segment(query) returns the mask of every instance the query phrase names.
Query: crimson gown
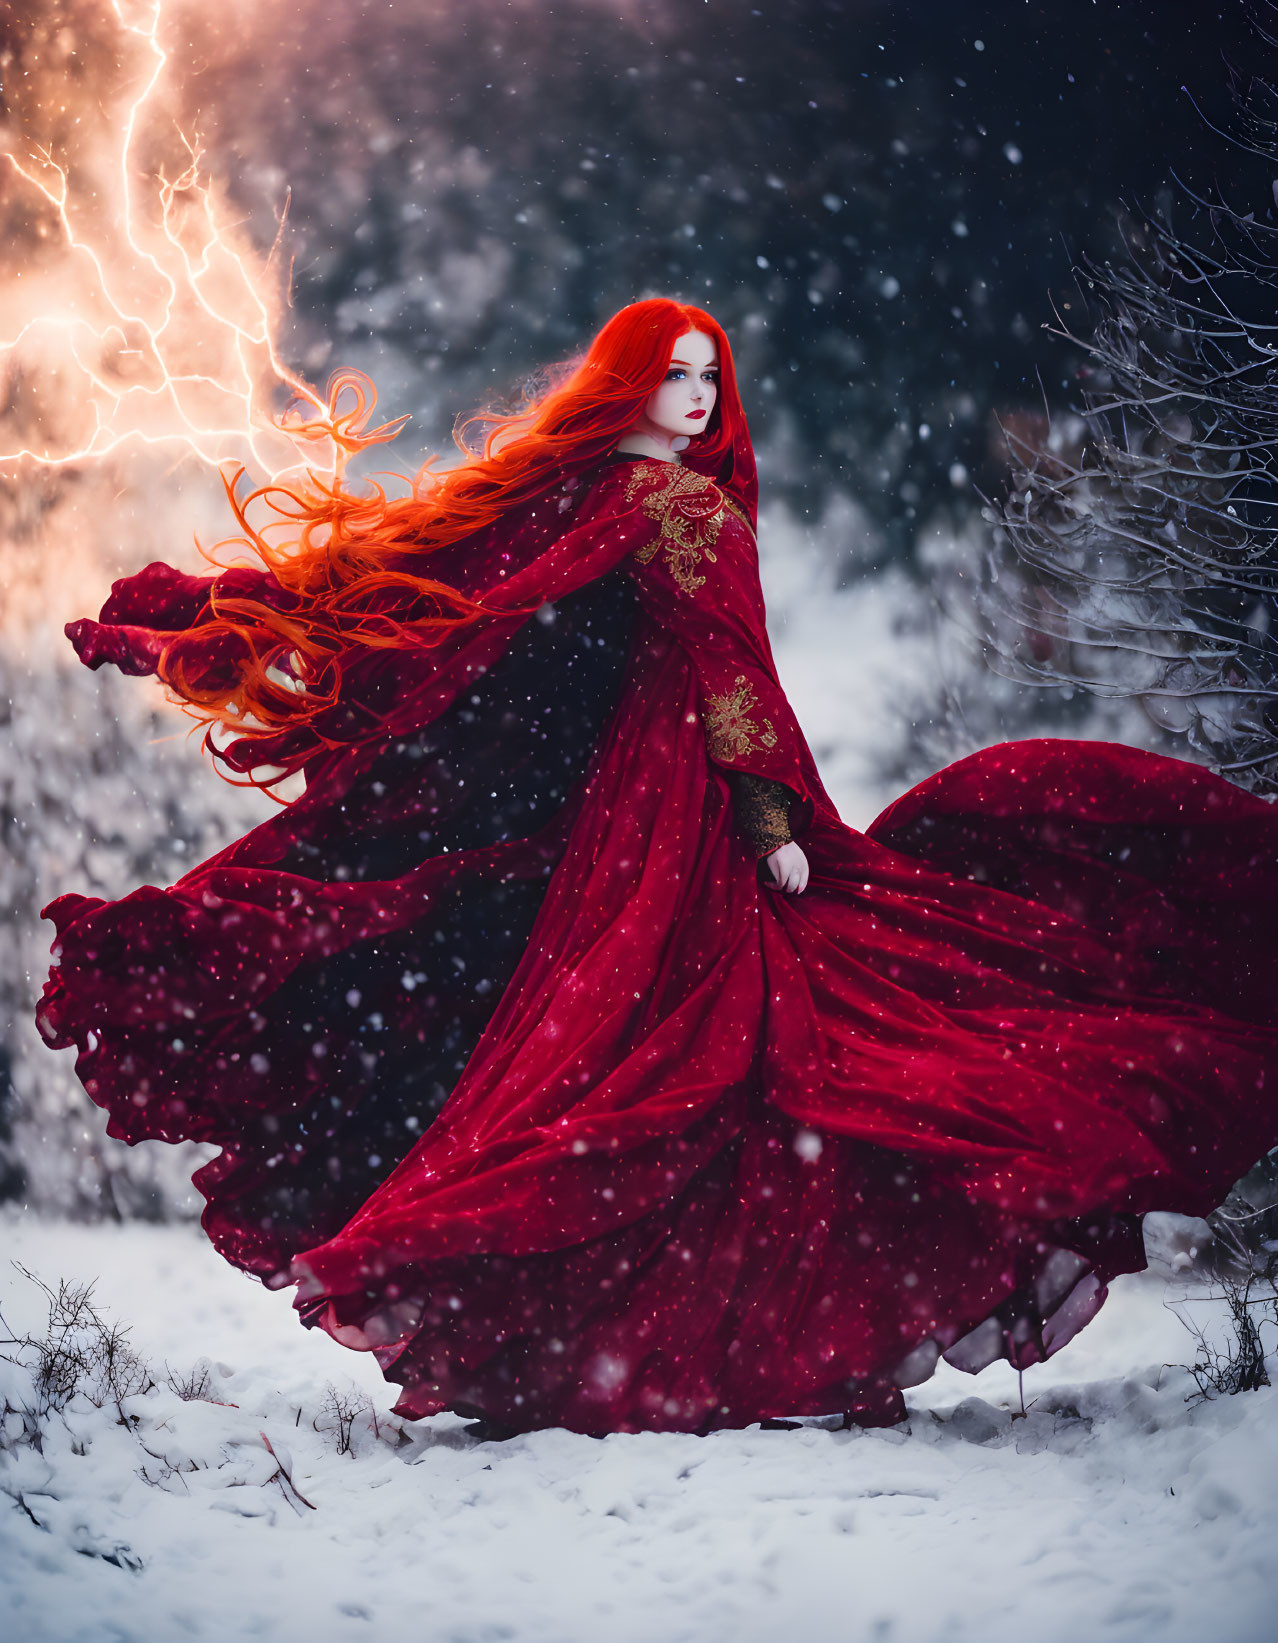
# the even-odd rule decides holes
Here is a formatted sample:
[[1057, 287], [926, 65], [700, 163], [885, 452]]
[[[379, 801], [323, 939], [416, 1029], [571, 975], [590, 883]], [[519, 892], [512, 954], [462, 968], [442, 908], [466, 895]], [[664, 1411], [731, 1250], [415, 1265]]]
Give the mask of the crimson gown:
[[[840, 822], [776, 676], [758, 578], [751, 489], [679, 464], [619, 457], [552, 487], [486, 531], [431, 556], [428, 570], [485, 599], [491, 616], [438, 645], [359, 657], [327, 722], [272, 745], [306, 765], [305, 794], [167, 890], [147, 886], [115, 903], [69, 894], [51, 903], [56, 963], [38, 1013], [48, 1043], [78, 1048], [77, 1071], [118, 1138], [212, 1141], [222, 1151], [197, 1174], [207, 1231], [222, 1255], [275, 1287], [296, 1283], [302, 1319], [377, 1357], [410, 1418], [453, 1408], [519, 1428], [704, 1430], [778, 1416], [845, 1412], [866, 1425], [903, 1418], [902, 1388], [927, 1377], [941, 1353], [964, 1369], [1045, 1359], [1096, 1312], [1112, 1275], [1144, 1265], [1138, 1218], [1152, 1209], [1205, 1213], [1277, 1138], [1276, 1067], [1278, 812], [1201, 768], [1117, 745], [1043, 739], [996, 745], [930, 777], [859, 833]], [[155, 565], [115, 586], [99, 620], [68, 629], [84, 661], [144, 673], [175, 643], [192, 678], [235, 665], [205, 634], [210, 582]], [[789, 829], [810, 857], [811, 884], [799, 897], [773, 891], [756, 855]], [[224, 571], [221, 587], [288, 604], [266, 571]]]

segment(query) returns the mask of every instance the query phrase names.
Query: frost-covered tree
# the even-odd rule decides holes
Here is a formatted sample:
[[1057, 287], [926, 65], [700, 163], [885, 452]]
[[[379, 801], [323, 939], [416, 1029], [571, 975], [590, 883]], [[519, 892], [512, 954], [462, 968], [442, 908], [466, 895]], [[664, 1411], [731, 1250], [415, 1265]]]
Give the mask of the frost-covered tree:
[[[1278, 212], [1278, 182], [1266, 181], [1266, 197], [1244, 212], [1223, 188], [1207, 195], [1183, 186], [1177, 199], [1124, 221], [1125, 257], [1084, 262], [1077, 273], [1080, 303], [1057, 315], [1057, 331], [1084, 356], [1082, 406], [1064, 418], [1009, 419], [1004, 431], [1014, 467], [1005, 496], [985, 514], [993, 529], [974, 608], [983, 620], [986, 659], [1003, 679], [1077, 702], [1140, 703], [1152, 738], [1198, 758], [1238, 784], [1264, 794], [1278, 793]], [[1274, 1306], [1275, 1152], [1257, 1166], [1210, 1220], [1215, 1240], [1206, 1266], [1222, 1279], [1236, 1322], [1236, 1351], [1201, 1358], [1196, 1372], [1204, 1389], [1235, 1390], [1264, 1374], [1254, 1308]], [[1256, 161], [1271, 180], [1278, 155], [1278, 6], [1257, 0], [1249, 14], [1268, 74], [1234, 74], [1235, 130], [1226, 135], [1233, 172], [1246, 178]], [[1092, 330], [1074, 319], [1079, 306]]]
[[[988, 653], [995, 669], [1029, 685], [1138, 700], [1151, 721], [1188, 751], [1238, 783], [1265, 793], [1278, 788], [1278, 392], [1278, 183], [1267, 198], [1245, 213], [1220, 190], [1207, 198], [1185, 187], [1176, 201], [1125, 221], [1125, 256], [1081, 265], [1077, 286], [1090, 331], [1077, 321], [1078, 303], [1057, 317], [1060, 334], [1084, 355], [1083, 403], [1076, 415], [1036, 429], [1012, 423], [1006, 430], [1014, 467], [1007, 494], [988, 515], [995, 526], [982, 602]], [[1238, 119], [1229, 152], [1239, 173], [1253, 160], [1278, 163], [1278, 82], [1271, 76], [1234, 76]], [[1258, 41], [1278, 62], [1277, 9], [1267, 3], [1252, 14]]]

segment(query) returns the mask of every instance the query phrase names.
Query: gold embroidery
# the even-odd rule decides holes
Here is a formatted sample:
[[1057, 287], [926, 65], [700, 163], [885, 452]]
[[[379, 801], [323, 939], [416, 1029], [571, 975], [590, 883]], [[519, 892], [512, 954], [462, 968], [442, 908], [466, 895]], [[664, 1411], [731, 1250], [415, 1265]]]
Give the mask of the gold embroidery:
[[708, 698], [704, 713], [708, 749], [712, 757], [724, 762], [734, 762], [744, 755], [763, 749], [776, 747], [777, 737], [769, 718], [762, 718], [762, 729], [750, 716], [757, 706], [757, 697], [743, 673], [735, 678], [735, 690]]
[[763, 858], [793, 839], [788, 819], [792, 792], [785, 784], [744, 771], [729, 774], [738, 820], [757, 857]]
[[626, 501], [655, 481], [661, 482], [641, 498], [641, 511], [650, 518], [659, 521], [661, 529], [653, 541], [635, 552], [636, 561], [647, 565], [661, 548], [673, 579], [681, 592], [691, 595], [705, 583], [706, 577], [697, 573], [703, 559], [713, 563], [718, 559], [713, 549], [726, 517], [724, 499], [716, 486], [703, 475], [674, 463], [647, 462], [638, 466], [626, 485]]

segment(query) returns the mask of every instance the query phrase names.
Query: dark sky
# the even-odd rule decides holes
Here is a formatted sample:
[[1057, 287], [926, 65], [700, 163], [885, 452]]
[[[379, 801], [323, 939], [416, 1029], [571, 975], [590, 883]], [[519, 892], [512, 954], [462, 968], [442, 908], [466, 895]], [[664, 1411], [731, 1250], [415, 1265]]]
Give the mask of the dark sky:
[[[952, 495], [954, 466], [988, 482], [994, 418], [1050, 400], [1061, 409], [1075, 396], [1079, 354], [1045, 332], [1053, 299], [1069, 301], [1074, 260], [1116, 254], [1120, 208], [1173, 202], [1172, 174], [1271, 211], [1270, 176], [1209, 131], [1185, 86], [1215, 123], [1229, 120], [1229, 63], [1251, 67], [1276, 56], [1248, 39], [1245, 5], [1166, 0], [989, 0], [763, 0], [398, 0], [296, 1], [249, 14], [199, 6], [184, 14], [174, 58], [212, 173], [228, 182], [261, 245], [269, 245], [287, 192], [295, 304], [284, 351], [318, 382], [337, 364], [365, 365], [378, 379], [387, 409], [416, 415], [395, 456], [407, 466], [447, 442], [454, 416], [509, 395], [539, 365], [570, 355], [616, 306], [659, 291], [704, 303], [730, 330], [769, 484], [801, 494], [836, 486], [856, 492], [903, 555], [921, 517]], [[15, 53], [5, 85], [21, 84], [23, 43], [54, 27], [42, 3], [36, 29], [15, 10], [0, 26], [0, 41]], [[81, 31], [107, 28], [90, 0], [55, 0]]]
[[1053, 293], [1068, 300], [1073, 259], [1114, 252], [1119, 203], [1156, 205], [1177, 171], [1198, 185], [1257, 186], [1194, 110], [1186, 85], [1215, 122], [1228, 118], [1228, 61], [1256, 63], [1241, 5], [1166, 3], [874, 3], [870, 0], [609, 4], [576, 0], [569, 4], [352, 6], [317, 32], [314, 7], [296, 7], [275, 50], [269, 91], [224, 71], [201, 87], [247, 202], [292, 184], [299, 340], [318, 371], [339, 360], [367, 363], [414, 404], [423, 438], [445, 438], [453, 415], [509, 386], [539, 363], [568, 354], [616, 305], [659, 290], [705, 303], [734, 333], [760, 445], [798, 449], [794, 461], [773, 460], [774, 482], [854, 487], [904, 549], [915, 516], [947, 491], [953, 463], [981, 472], [994, 413], [1040, 402], [1040, 387], [1065, 404], [1078, 358], [1043, 331]]

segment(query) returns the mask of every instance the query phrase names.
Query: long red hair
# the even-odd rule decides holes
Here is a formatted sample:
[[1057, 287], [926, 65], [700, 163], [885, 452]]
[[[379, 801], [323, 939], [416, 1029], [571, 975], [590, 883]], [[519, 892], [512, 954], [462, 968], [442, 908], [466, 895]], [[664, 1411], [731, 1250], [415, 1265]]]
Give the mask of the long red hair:
[[[431, 458], [414, 476], [408, 496], [392, 497], [375, 482], [354, 490], [340, 476], [325, 484], [313, 475], [306, 487], [271, 485], [240, 498], [237, 474], [226, 489], [243, 534], [218, 547], [248, 547], [263, 561], [273, 584], [262, 599], [246, 592], [243, 576], [213, 588], [207, 619], [200, 622], [201, 654], [215, 648], [231, 665], [191, 672], [180, 639], [165, 648], [158, 675], [207, 728], [206, 746], [219, 726], [253, 741], [316, 723], [340, 698], [344, 665], [367, 648], [420, 648], [485, 617], [484, 605], [411, 563], [486, 528], [551, 485], [598, 464], [634, 424], [665, 377], [676, 339], [693, 329], [712, 336], [719, 352], [719, 394], [708, 426], [683, 455], [684, 462], [729, 487], [752, 514], [756, 503], [753, 457], [727, 336], [713, 317], [699, 308], [660, 297], [627, 305], [602, 326], [584, 355], [551, 373], [550, 385], [509, 415], [481, 414], [462, 423], [454, 436], [464, 460], [440, 472]], [[322, 430], [346, 453], [392, 438], [402, 423], [367, 428], [376, 395], [363, 380], [349, 372], [330, 384], [330, 415]], [[263, 527], [251, 524], [247, 514], [259, 502], [273, 515]], [[339, 395], [354, 388], [355, 408], [337, 415]], [[484, 434], [481, 452], [466, 444], [477, 428]], [[268, 787], [280, 777], [257, 780]]]

